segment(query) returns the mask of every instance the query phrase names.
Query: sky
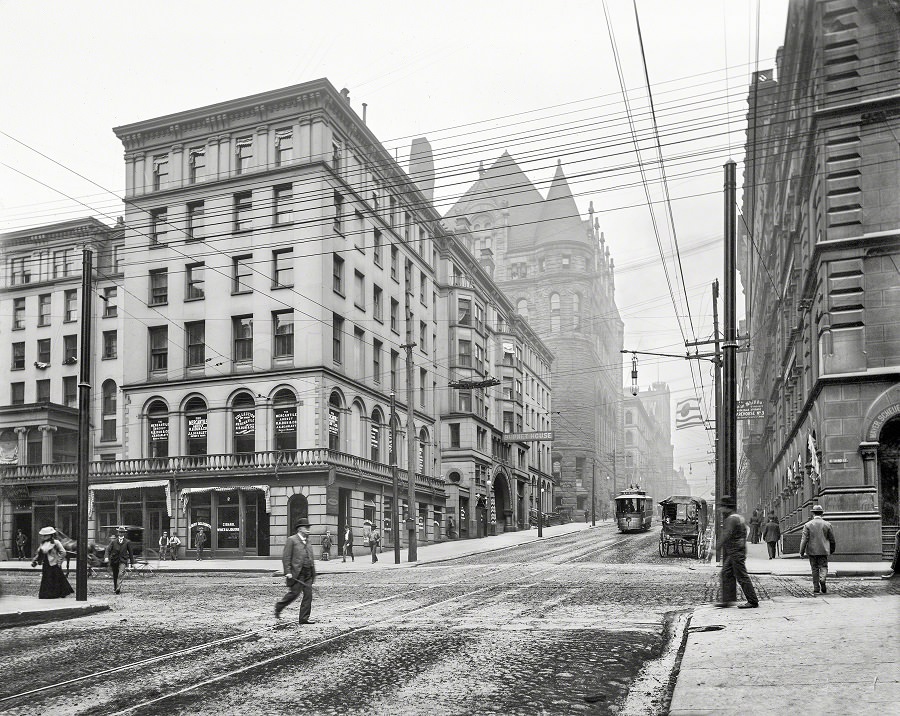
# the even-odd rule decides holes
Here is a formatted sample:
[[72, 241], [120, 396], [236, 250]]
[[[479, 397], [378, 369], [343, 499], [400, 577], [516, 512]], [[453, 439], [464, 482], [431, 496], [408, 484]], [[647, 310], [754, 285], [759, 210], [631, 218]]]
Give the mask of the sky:
[[[788, 0], [543, 0], [461, 0], [441, 5], [403, 0], [227, 3], [199, 0], [101, 3], [0, 0], [0, 233], [90, 215], [111, 225], [122, 213], [123, 151], [112, 127], [325, 77], [338, 88], [349, 88], [352, 107], [361, 115], [365, 102], [368, 126], [404, 166], [413, 137], [427, 136], [435, 152], [437, 209], [443, 214], [476, 178], [479, 162], [487, 166], [507, 149], [544, 195], [560, 160], [584, 217], [592, 204], [617, 268], [616, 298], [625, 326], [625, 349], [684, 354], [684, 342], [712, 336], [711, 282], [722, 277], [723, 163], [735, 159], [740, 186], [749, 76], [754, 68], [769, 69], [784, 36]], [[711, 363], [639, 356], [639, 385], [662, 380], [670, 385], [674, 402], [698, 395], [711, 407]], [[683, 466], [695, 491], [706, 492], [713, 483], [711, 434], [695, 428], [673, 433], [676, 467]], [[630, 359], [626, 358], [623, 386], [630, 382]], [[666, 183], [658, 161], [658, 132]]]

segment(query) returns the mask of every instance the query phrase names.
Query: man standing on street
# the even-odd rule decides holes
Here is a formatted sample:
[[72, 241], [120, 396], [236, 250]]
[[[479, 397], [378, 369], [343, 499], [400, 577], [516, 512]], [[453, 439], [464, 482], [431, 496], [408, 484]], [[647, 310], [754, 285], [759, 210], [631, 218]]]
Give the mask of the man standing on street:
[[315, 579], [315, 569], [313, 552], [309, 543], [310, 523], [307, 518], [299, 518], [295, 526], [296, 534], [290, 536], [285, 543], [282, 555], [283, 570], [289, 591], [275, 604], [275, 618], [280, 620], [280, 612], [302, 594], [299, 618], [299, 624], [314, 624], [310, 619], [312, 599], [312, 586]]
[[736, 502], [732, 496], [723, 496], [720, 501], [720, 509], [724, 517], [721, 543], [722, 553], [722, 563], [720, 575], [720, 602], [716, 603], [717, 607], [724, 608], [732, 606], [736, 600], [737, 592], [736, 584], [740, 584], [747, 602], [737, 606], [742, 609], [759, 607], [758, 599], [746, 569], [746, 544], [747, 528], [745, 520], [736, 511]]
[[129, 563], [132, 569], [135, 563], [134, 556], [130, 541], [126, 539], [126, 530], [123, 526], [116, 527], [116, 535], [109, 544], [105, 551], [105, 557], [109, 564], [112, 574], [115, 594], [120, 594], [121, 588], [119, 585], [119, 575], [120, 567], [124, 564], [127, 570]]
[[833, 554], [836, 548], [836, 543], [832, 527], [829, 522], [823, 519], [824, 508], [817, 504], [812, 509], [812, 519], [803, 526], [800, 548], [800, 557], [808, 556], [812, 574], [813, 588], [814, 594], [827, 593], [826, 579], [828, 572], [828, 554]]

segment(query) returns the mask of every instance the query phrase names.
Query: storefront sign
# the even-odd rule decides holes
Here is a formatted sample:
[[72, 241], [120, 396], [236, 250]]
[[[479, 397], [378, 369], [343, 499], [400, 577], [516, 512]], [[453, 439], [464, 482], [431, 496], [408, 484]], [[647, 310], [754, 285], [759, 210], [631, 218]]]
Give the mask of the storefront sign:
[[169, 437], [169, 424], [168, 419], [153, 419], [149, 421], [149, 432], [151, 441], [167, 441]]
[[339, 512], [339, 487], [335, 484], [328, 484], [326, 487], [326, 515], [338, 516]]
[[252, 435], [255, 433], [255, 411], [240, 411], [234, 413], [234, 425], [233, 432], [235, 436]]
[[190, 439], [207, 437], [207, 415], [196, 415], [194, 416], [189, 416], [187, 420], [187, 437]]
[[330, 410], [328, 419], [329, 423], [329, 433], [333, 435], [339, 435], [339, 415], [336, 411]]
[[553, 431], [540, 431], [538, 432], [526, 432], [504, 433], [502, 437], [502, 442], [519, 442], [542, 441], [553, 441]]
[[373, 426], [371, 429], [371, 446], [377, 450], [380, 444], [380, 430], [378, 426]]
[[277, 409], [274, 414], [275, 424], [275, 431], [280, 434], [293, 433], [297, 431], [297, 409], [293, 408], [287, 408]]
[[740, 420], [765, 419], [765, 412], [762, 399], [750, 399], [748, 400], [738, 400], [736, 407], [736, 419]]

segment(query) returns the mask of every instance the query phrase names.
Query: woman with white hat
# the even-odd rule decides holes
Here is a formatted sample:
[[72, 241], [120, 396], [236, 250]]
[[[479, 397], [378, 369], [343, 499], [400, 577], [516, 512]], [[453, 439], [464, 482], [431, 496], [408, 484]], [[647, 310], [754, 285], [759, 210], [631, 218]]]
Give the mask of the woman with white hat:
[[39, 592], [39, 599], [63, 598], [75, 592], [62, 572], [61, 564], [66, 558], [66, 551], [61, 542], [55, 538], [56, 532], [55, 527], [47, 526], [40, 530], [41, 543], [31, 564], [34, 568], [38, 563], [42, 563], [42, 577]]

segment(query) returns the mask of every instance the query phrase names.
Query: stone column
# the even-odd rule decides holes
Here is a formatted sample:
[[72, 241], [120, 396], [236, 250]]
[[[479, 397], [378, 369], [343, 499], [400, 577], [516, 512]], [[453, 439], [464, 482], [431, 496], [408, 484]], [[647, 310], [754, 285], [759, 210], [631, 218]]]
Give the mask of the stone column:
[[185, 172], [183, 144], [176, 144], [172, 146], [169, 163], [170, 170], [169, 183], [169, 188], [176, 187], [181, 188], [184, 183]]
[[256, 160], [256, 168], [269, 170], [269, 158], [270, 154], [269, 145], [269, 129], [267, 125], [261, 125], [256, 128], [256, 139], [255, 144]]
[[218, 154], [218, 150], [219, 136], [210, 136], [206, 142], [206, 150], [205, 154], [206, 168], [204, 180], [215, 180], [218, 176], [219, 165]]
[[53, 451], [53, 435], [57, 430], [57, 426], [45, 425], [37, 427], [42, 434], [42, 464], [50, 464], [54, 461], [52, 459]]
[[868, 486], [876, 485], [877, 469], [877, 454], [879, 442], [861, 442], [858, 448], [863, 460], [863, 476], [864, 484]]
[[126, 196], [130, 196], [134, 193], [135, 189], [134, 173], [135, 169], [135, 157], [132, 153], [125, 156], [126, 174]]
[[147, 181], [146, 182], [145, 169], [146, 161], [144, 152], [138, 152], [133, 155], [133, 191], [135, 195], [141, 195], [146, 193]]
[[30, 429], [26, 427], [18, 427], [14, 429], [18, 436], [18, 464], [23, 465], [27, 464], [27, 436]]
[[299, 121], [297, 135], [295, 145], [295, 153], [298, 160], [305, 164], [310, 162], [312, 153], [311, 144], [311, 122], [307, 119]]

